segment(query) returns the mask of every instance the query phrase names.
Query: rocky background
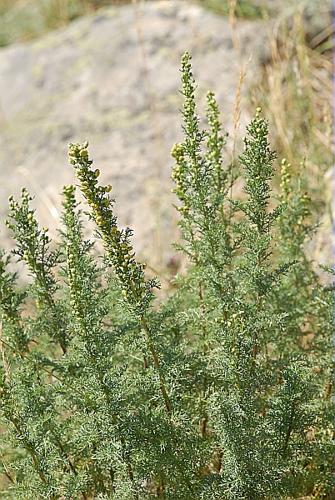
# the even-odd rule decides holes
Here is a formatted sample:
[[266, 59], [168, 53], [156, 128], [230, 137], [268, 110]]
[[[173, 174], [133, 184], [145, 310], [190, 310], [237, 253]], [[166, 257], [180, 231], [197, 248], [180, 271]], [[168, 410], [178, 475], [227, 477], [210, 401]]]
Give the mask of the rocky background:
[[[102, 180], [113, 185], [117, 212], [121, 225], [130, 225], [135, 231], [134, 246], [143, 258], [150, 256], [156, 266], [166, 266], [173, 255], [170, 244], [177, 236], [170, 177], [172, 163], [170, 152], [172, 145], [182, 138], [179, 111], [181, 105], [179, 71], [181, 53], [188, 49], [193, 56], [194, 73], [198, 83], [199, 111], [203, 110], [206, 90], [214, 90], [221, 106], [225, 128], [230, 132], [231, 143], [236, 135], [240, 137], [248, 118], [245, 101], [249, 86], [259, 77], [261, 66], [265, 64], [270, 54], [269, 40], [274, 20], [229, 20], [188, 1], [176, 0], [161, 1], [109, 7], [75, 21], [68, 26], [29, 43], [12, 45], [0, 50], [0, 219], [4, 220], [7, 209], [7, 199], [10, 194], [18, 195], [23, 185], [36, 197], [34, 201], [41, 224], [50, 227], [51, 235], [58, 237], [55, 229], [59, 223], [62, 185], [74, 182], [73, 170], [67, 164], [67, 143], [89, 140], [91, 155], [102, 173]], [[3, 223], [0, 232], [1, 245], [7, 247], [10, 239]], [[243, 110], [238, 131], [236, 130], [237, 108], [240, 104]], [[311, 18], [311, 28], [320, 21]]]

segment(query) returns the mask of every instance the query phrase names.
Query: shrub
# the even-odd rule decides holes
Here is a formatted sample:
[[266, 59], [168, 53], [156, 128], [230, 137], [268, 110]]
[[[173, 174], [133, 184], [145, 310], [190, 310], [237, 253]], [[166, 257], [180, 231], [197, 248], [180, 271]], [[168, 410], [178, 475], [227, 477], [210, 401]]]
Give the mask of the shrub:
[[299, 179], [291, 177], [289, 163], [281, 161], [281, 192], [272, 192], [275, 156], [268, 143], [268, 126], [259, 108], [250, 124], [240, 160], [245, 195], [233, 198], [229, 195], [238, 175], [235, 165], [223, 166], [225, 139], [214, 94], [207, 93], [207, 130], [201, 130], [196, 112], [195, 87], [188, 53], [182, 59], [183, 128], [186, 139], [173, 147], [175, 192], [180, 201], [179, 208], [182, 241], [177, 247], [188, 259], [187, 273], [177, 276], [168, 296], [160, 300], [158, 280], [147, 277], [145, 266], [137, 260], [132, 245], [132, 230], [119, 228], [110, 187], [99, 185], [99, 169], [93, 170], [86, 143], [69, 145], [69, 157], [105, 251], [98, 256], [93, 243], [83, 237], [84, 216], [76, 199], [76, 187], [68, 186], [63, 189], [63, 217], [59, 243], [51, 243], [47, 228], [40, 228], [30, 204], [32, 199], [25, 189], [19, 202], [11, 198], [8, 224], [17, 243], [13, 254], [27, 265], [32, 281], [23, 291], [16, 285], [17, 276], [8, 270], [9, 257], [2, 254], [0, 269], [1, 324], [1, 363], [0, 368], [3, 498], [88, 498], [142, 499], [159, 497], [169, 499], [265, 499], [331, 495], [333, 459], [331, 383], [333, 287], [322, 284], [303, 246], [315, 228], [307, 194], [301, 191]]

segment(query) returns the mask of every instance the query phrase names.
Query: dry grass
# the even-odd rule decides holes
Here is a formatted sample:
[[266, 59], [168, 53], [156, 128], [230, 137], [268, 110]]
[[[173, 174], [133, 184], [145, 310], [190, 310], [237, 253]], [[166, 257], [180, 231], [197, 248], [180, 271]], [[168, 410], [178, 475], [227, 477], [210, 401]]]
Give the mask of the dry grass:
[[275, 139], [278, 150], [292, 163], [296, 162], [297, 157], [303, 158], [308, 156], [307, 167], [316, 184], [332, 164], [332, 125], [331, 118], [332, 86], [332, 64], [330, 48], [328, 44], [330, 32], [330, 27], [325, 27], [324, 32], [319, 34], [307, 45], [306, 38], [306, 33], [301, 12], [297, 12], [295, 16], [282, 23], [275, 31], [275, 35], [269, 39], [272, 57], [270, 63], [265, 67], [261, 84], [253, 91], [253, 102], [262, 102], [269, 120], [276, 130]]
[[251, 101], [254, 108], [260, 103], [272, 127], [272, 142], [280, 158], [286, 158], [291, 163], [293, 172], [297, 175], [301, 175], [305, 188], [310, 194], [315, 203], [321, 228], [318, 233], [312, 250], [315, 259], [323, 261], [331, 259], [331, 233], [332, 217], [331, 213], [333, 156], [334, 147], [332, 129], [332, 46], [331, 39], [333, 26], [327, 26], [312, 39], [307, 41], [306, 25], [301, 11], [297, 11], [295, 15], [281, 21], [269, 35], [269, 42], [271, 46], [271, 61], [264, 68], [261, 80], [251, 91]]

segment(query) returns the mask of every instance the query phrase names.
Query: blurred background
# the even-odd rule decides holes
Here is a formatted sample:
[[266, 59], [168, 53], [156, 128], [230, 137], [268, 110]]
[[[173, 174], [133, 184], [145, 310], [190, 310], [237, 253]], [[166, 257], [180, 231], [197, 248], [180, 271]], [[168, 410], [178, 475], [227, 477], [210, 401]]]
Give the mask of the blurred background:
[[176, 221], [170, 178], [172, 163], [170, 152], [172, 145], [182, 138], [180, 113], [181, 101], [179, 75], [180, 57], [185, 50], [191, 51], [198, 88], [199, 113], [203, 113], [206, 90], [213, 90], [219, 99], [224, 127], [229, 134], [226, 156], [227, 164], [239, 155], [246, 124], [259, 104], [270, 124], [272, 143], [278, 154], [278, 164], [283, 156], [289, 160], [295, 173], [302, 172], [308, 189], [315, 201], [320, 227], [311, 249], [317, 259], [331, 260], [330, 233], [332, 218], [331, 210], [332, 130], [332, 42], [331, 1], [301, 0], [110, 0], [0, 0], [0, 218], [0, 246], [10, 247], [10, 238], [4, 224], [9, 194], [19, 195], [23, 185], [36, 197], [34, 202], [41, 224], [50, 227], [51, 235], [57, 238], [62, 185], [74, 182], [73, 171], [67, 164], [67, 143], [89, 140], [91, 154], [102, 173], [103, 181], [113, 184], [117, 212], [121, 224], [133, 227], [135, 249], [160, 272], [178, 265], [171, 242], [177, 238]]

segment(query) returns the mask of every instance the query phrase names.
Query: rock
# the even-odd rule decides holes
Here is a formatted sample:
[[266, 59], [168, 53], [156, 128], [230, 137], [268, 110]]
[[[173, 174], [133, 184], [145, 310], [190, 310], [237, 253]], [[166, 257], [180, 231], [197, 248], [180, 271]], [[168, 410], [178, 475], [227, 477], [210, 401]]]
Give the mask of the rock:
[[[103, 181], [113, 184], [119, 223], [134, 228], [134, 246], [143, 257], [158, 256], [165, 265], [173, 254], [170, 244], [176, 237], [176, 213], [172, 206], [170, 175], [172, 163], [170, 152], [172, 145], [182, 138], [179, 111], [181, 104], [179, 75], [180, 57], [186, 49], [193, 54], [194, 73], [199, 85], [198, 96], [202, 111], [205, 92], [209, 89], [215, 90], [223, 112], [223, 120], [227, 130], [232, 130], [235, 98], [241, 67], [249, 61], [242, 96], [256, 75], [267, 51], [266, 34], [263, 21], [238, 21], [233, 38], [229, 21], [188, 2], [172, 0], [109, 8], [99, 11], [96, 15], [80, 19], [66, 28], [49, 34], [34, 42], [16, 45], [0, 50], [0, 217], [4, 220], [9, 194], [17, 196], [24, 185], [36, 196], [35, 205], [42, 225], [48, 225], [55, 236], [60, 213], [62, 185], [74, 182], [73, 170], [67, 165], [67, 143], [89, 140], [91, 153], [102, 174]], [[1, 246], [8, 246], [8, 235], [2, 223], [1, 232]], [[240, 58], [232, 40], [237, 38], [242, 49]], [[243, 108], [241, 130], [248, 119]]]

